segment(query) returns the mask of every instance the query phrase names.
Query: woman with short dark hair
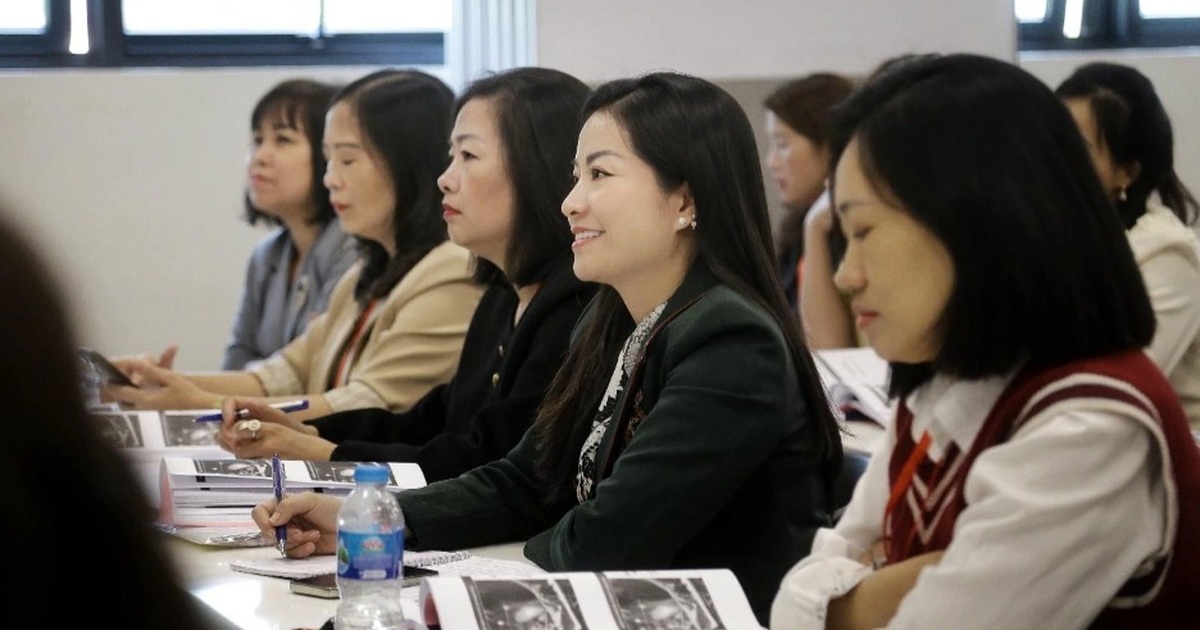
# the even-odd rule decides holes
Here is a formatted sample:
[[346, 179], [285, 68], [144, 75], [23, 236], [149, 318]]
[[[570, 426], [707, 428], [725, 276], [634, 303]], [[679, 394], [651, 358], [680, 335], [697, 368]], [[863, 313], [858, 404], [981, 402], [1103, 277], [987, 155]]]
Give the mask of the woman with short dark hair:
[[1012, 64], [971, 54], [918, 59], [888, 72], [848, 99], [835, 114], [833, 199], [837, 223], [848, 244], [834, 280], [850, 296], [858, 327], [891, 366], [890, 391], [897, 400], [895, 418], [836, 527], [819, 531], [811, 554], [787, 574], [772, 610], [771, 628], [1177, 628], [1193, 625], [1188, 615], [1200, 586], [1200, 456], [1171, 385], [1141, 349], [1154, 336], [1154, 314], [1121, 224], [1107, 202], [1078, 133], [1061, 102], [1041, 81]]
[[245, 218], [252, 226], [263, 222], [276, 228], [256, 244], [249, 261], [242, 293], [222, 364], [224, 370], [241, 370], [250, 362], [265, 359], [299, 335], [311, 320], [327, 308], [334, 286], [357, 258], [353, 239], [341, 229], [323, 182], [325, 163], [320, 151], [325, 125], [325, 112], [338, 86], [307, 79], [288, 79], [276, 85], [257, 101], [250, 118], [251, 144], [247, 160], [248, 183], [245, 198]]

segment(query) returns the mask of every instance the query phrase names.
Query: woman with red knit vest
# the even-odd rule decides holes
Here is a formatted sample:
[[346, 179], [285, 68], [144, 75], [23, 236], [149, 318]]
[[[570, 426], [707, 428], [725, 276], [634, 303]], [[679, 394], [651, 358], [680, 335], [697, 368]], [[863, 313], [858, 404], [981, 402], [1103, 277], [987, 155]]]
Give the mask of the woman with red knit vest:
[[1200, 455], [1169, 381], [1142, 350], [1154, 335], [1154, 313], [1119, 218], [1106, 197], [1070, 115], [1046, 85], [1014, 65], [972, 54], [915, 59], [878, 76], [835, 111], [833, 208], [848, 249], [835, 275], [872, 347], [890, 363], [895, 420], [836, 527], [818, 531], [811, 554], [787, 573], [773, 606], [770, 628], [1195, 628], [1192, 600], [1200, 590]]

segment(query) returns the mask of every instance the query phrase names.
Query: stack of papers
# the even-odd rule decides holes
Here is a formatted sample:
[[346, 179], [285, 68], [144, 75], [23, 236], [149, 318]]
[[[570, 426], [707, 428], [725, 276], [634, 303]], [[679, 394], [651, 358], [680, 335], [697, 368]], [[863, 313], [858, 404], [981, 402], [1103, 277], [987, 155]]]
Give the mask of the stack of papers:
[[149, 501], [156, 509], [160, 504], [159, 470], [162, 459], [167, 456], [218, 459], [235, 457], [217, 444], [215, 436], [220, 427], [220, 422], [194, 422], [194, 417], [212, 410], [178, 411], [128, 411], [101, 408], [91, 410], [91, 418], [99, 424], [102, 435], [124, 454], [138, 477]]
[[887, 391], [890, 369], [888, 363], [869, 347], [821, 350], [813, 352], [814, 360], [828, 393], [835, 412], [847, 420], [870, 420], [885, 428], [891, 425], [892, 411]]
[[[273, 482], [270, 460], [218, 459], [197, 459], [182, 457], [163, 457], [160, 469], [160, 522], [188, 526], [234, 526], [251, 524], [250, 511], [259, 503], [273, 497]], [[288, 495], [311, 490], [345, 497], [353, 490], [353, 470], [360, 462], [324, 462], [288, 460], [281, 462]], [[391, 474], [388, 486], [393, 491], [422, 487], [427, 484], [419, 465], [412, 463], [389, 463]]]

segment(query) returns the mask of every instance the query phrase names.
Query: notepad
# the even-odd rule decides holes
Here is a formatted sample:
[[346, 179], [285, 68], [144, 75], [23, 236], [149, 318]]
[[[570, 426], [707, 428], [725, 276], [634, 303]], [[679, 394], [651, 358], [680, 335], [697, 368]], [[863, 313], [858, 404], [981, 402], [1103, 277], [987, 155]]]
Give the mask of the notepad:
[[[337, 569], [337, 558], [332, 555], [317, 555], [299, 559], [274, 556], [267, 558], [240, 559], [232, 561], [229, 566], [236, 571], [258, 575], [295, 579], [318, 575], [335, 573]], [[469, 551], [405, 551], [403, 558], [405, 566], [420, 567], [433, 567], [465, 560], [473, 557]]]

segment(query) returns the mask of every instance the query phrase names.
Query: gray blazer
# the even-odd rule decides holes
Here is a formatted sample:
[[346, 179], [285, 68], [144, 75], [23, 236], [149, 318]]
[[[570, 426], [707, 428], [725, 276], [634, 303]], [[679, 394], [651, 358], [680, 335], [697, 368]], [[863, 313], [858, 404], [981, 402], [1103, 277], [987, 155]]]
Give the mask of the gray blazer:
[[227, 370], [242, 370], [247, 363], [270, 356], [300, 334], [311, 319], [325, 310], [336, 283], [357, 258], [355, 240], [344, 233], [336, 219], [329, 222], [322, 231], [309, 254], [302, 262], [294, 282], [289, 282], [288, 271], [295, 254], [290, 235], [285, 228], [278, 228], [256, 245], [249, 262], [242, 296], [221, 368]]

